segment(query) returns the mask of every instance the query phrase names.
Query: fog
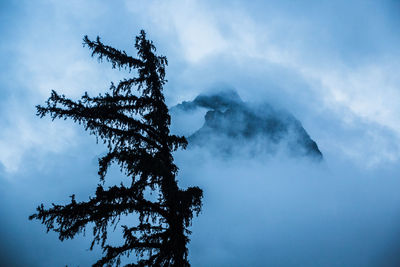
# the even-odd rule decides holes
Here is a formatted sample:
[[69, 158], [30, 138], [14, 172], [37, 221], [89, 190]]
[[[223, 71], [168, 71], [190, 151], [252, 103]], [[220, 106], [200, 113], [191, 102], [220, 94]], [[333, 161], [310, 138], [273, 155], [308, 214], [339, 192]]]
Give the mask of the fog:
[[[191, 258], [194, 266], [396, 266], [399, 262], [398, 252], [399, 248], [400, 196], [397, 189], [400, 184], [398, 177], [399, 167], [395, 164], [383, 164], [370, 167], [350, 162], [334, 151], [323, 151], [324, 159], [320, 161], [314, 158], [294, 156], [283, 149], [284, 142], [278, 143], [275, 153], [266, 153], [260, 148], [258, 154], [248, 153], [250, 147], [267, 145], [256, 140], [233, 142], [226, 139], [227, 145], [235, 145], [234, 153], [220, 153], [216, 148], [225, 146], [219, 140], [210, 136], [205, 146], [189, 146], [188, 150], [175, 153], [180, 172], [181, 184], [185, 186], [198, 185], [204, 189], [204, 206], [202, 214], [194, 222], [191, 246], [192, 251]], [[190, 118], [187, 114], [183, 115], [193, 126], [205, 121], [195, 111]], [[174, 127], [181, 123], [179, 112]], [[198, 127], [186, 132], [192, 134]]]
[[[200, 93], [217, 91], [223, 88], [234, 88], [245, 102], [256, 105], [267, 103], [275, 109], [289, 112], [299, 121], [323, 154], [323, 160], [317, 162], [306, 157], [291, 156], [278, 148], [274, 153], [254, 153], [254, 148], [263, 147], [262, 142], [241, 139], [232, 154], [219, 154], [215, 149], [220, 145], [211, 137], [208, 145], [196, 146], [174, 153], [179, 170], [179, 186], [199, 186], [204, 190], [203, 211], [193, 222], [189, 254], [191, 265], [197, 266], [400, 266], [400, 196], [397, 192], [400, 184], [400, 110], [399, 49], [399, 4], [395, 1], [307, 1], [300, 3], [289, 1], [167, 1], [121, 1], [113, 2], [36, 0], [0, 2], [0, 32], [3, 40], [0, 46], [0, 266], [89, 266], [102, 255], [98, 248], [90, 252], [90, 228], [85, 235], [61, 243], [53, 232], [46, 233], [44, 226], [27, 218], [39, 204], [64, 203], [75, 193], [78, 200], [86, 200], [94, 191], [98, 182], [97, 159], [107, 150], [84, 130], [70, 121], [53, 121], [35, 117], [35, 105], [43, 104], [53, 89], [75, 99], [87, 91], [93, 95], [106, 90], [111, 81], [115, 82], [132, 74], [126, 71], [112, 70], [107, 63], [99, 64], [81, 44], [84, 35], [94, 38], [99, 34], [105, 43], [133, 54], [133, 39], [140, 29], [145, 29], [160, 53], [167, 56], [169, 62], [165, 92], [167, 104], [171, 108], [184, 101], [191, 101]], [[172, 132], [189, 136], [202, 127], [207, 109], [199, 109], [193, 113], [173, 113]], [[107, 176], [109, 185], [126, 179], [115, 167]], [[217, 140], [230, 147], [230, 140]], [[111, 241], [118, 242], [117, 231]]]
[[[206, 148], [195, 147], [175, 153], [176, 162], [180, 169], [179, 176], [180, 185], [184, 187], [196, 185], [204, 189], [204, 204], [202, 213], [193, 222], [190, 248], [190, 260], [193, 266], [339, 266], [394, 266], [398, 264], [400, 209], [399, 181], [398, 177], [399, 167], [393, 164], [367, 169], [358, 166], [324, 150], [323, 162], [315, 162], [305, 158], [294, 158], [283, 154], [251, 156], [245, 153], [238, 153], [229, 157], [213, 153]], [[74, 155], [66, 165], [65, 156], [53, 160], [50, 166], [35, 173], [27, 170], [16, 182], [2, 182], [1, 207], [2, 228], [8, 231], [1, 231], [2, 249], [2, 260], [11, 266], [56, 266], [64, 264], [86, 266], [92, 264], [100, 254], [99, 250], [89, 253], [90, 239], [90, 229], [86, 237], [79, 237], [71, 241], [60, 242], [54, 233], [45, 234], [44, 227], [37, 222], [28, 222], [27, 217], [38, 203], [65, 203], [71, 193], [76, 193], [78, 199], [83, 200], [92, 193], [98, 180], [96, 173], [96, 159], [103, 151], [89, 144], [95, 140], [87, 138], [86, 148], [94, 154]], [[115, 169], [108, 178], [116, 182], [122, 178]], [[38, 175], [41, 180], [31, 180], [31, 175]]]
[[397, 190], [399, 183], [397, 176], [398, 167], [385, 168], [367, 172], [359, 169], [355, 166], [326, 155], [323, 164], [281, 156], [275, 157], [240, 158], [221, 159], [201, 150], [180, 153], [177, 155], [182, 177], [204, 188], [205, 194], [204, 209], [200, 217], [194, 221], [191, 257], [194, 265], [243, 266], [394, 266], [398, 264], [398, 253], [399, 195]]

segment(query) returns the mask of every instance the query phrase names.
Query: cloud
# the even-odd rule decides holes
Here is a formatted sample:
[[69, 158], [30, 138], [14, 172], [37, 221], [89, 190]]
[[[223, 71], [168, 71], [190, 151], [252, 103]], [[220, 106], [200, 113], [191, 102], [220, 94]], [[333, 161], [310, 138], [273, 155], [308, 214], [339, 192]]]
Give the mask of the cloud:
[[[364, 29], [357, 21], [350, 30], [343, 21], [335, 25], [337, 20], [328, 5], [318, 4], [315, 9], [305, 9], [296, 5], [290, 6], [284, 3], [264, 5], [260, 3], [247, 5], [240, 2], [220, 4], [194, 1], [175, 1], [167, 3], [156, 1], [125, 2], [117, 7], [91, 2], [82, 5], [74, 1], [62, 4], [52, 1], [44, 1], [35, 6], [28, 3], [24, 10], [29, 10], [29, 16], [20, 19], [12, 47], [10, 42], [2, 45], [14, 55], [13, 61], [4, 67], [14, 71], [14, 91], [6, 90], [6, 96], [18, 94], [27, 106], [34, 106], [46, 99], [51, 89], [56, 89], [76, 99], [84, 89], [90, 92], [104, 91], [111, 80], [115, 81], [125, 76], [109, 70], [107, 64], [99, 65], [80, 44], [83, 34], [99, 31], [103, 26], [102, 35], [110, 36], [112, 31], [103, 18], [112, 12], [137, 15], [136, 20], [149, 29], [149, 34], [159, 39], [162, 50], [167, 51], [171, 64], [167, 97], [174, 104], [192, 98], [206, 88], [210, 88], [218, 82], [224, 82], [237, 88], [246, 100], [265, 98], [280, 102], [283, 107], [290, 107], [302, 121], [317, 119], [317, 112], [333, 114], [348, 127], [359, 127], [360, 122], [367, 127], [387, 128], [385, 135], [393, 136], [393, 142], [397, 142], [400, 135], [398, 116], [399, 82], [394, 70], [399, 68], [390, 45], [383, 44], [386, 37], [395, 41], [397, 37], [390, 32], [393, 22], [384, 17], [386, 10], [380, 6], [362, 5], [361, 9], [367, 12], [373, 9], [379, 11], [377, 26]], [[400, 151], [393, 148], [374, 155], [368, 162], [392, 161], [399, 159]], [[8, 165], [12, 158], [21, 158], [26, 149], [21, 144], [19, 149], [8, 149], [10, 156], [3, 155], [2, 163]], [[346, 155], [358, 154], [358, 144], [345, 143]], [[349, 33], [360, 32], [358, 39], [367, 42], [353, 47], [354, 37], [341, 33], [342, 29]], [[360, 143], [382, 139], [374, 129], [364, 129], [374, 133]], [[121, 41], [125, 30], [115, 37], [125, 47], [131, 37]], [[343, 11], [346, 7], [345, 2], [333, 5], [334, 10]], [[356, 60], [346, 56], [356, 54], [361, 47], [365, 55], [359, 55]], [[23, 127], [14, 124], [9, 117], [9, 130]], [[347, 11], [342, 17], [345, 22], [350, 23], [350, 15]], [[126, 25], [135, 25], [135, 20], [124, 20], [120, 22]], [[30, 120], [25, 120], [25, 128], [34, 128]], [[365, 15], [355, 14], [360, 21], [366, 21]], [[46, 21], [42, 20], [42, 10], [46, 10]], [[383, 38], [382, 41], [376, 40], [370, 45], [372, 38]], [[3, 147], [8, 143], [3, 133]], [[323, 137], [324, 133], [317, 133], [316, 137]], [[359, 160], [351, 155], [351, 160]], [[8, 81], [5, 86], [12, 87]], [[258, 10], [265, 10], [263, 15]]]
[[[327, 110], [348, 126], [361, 124], [367, 127], [365, 131], [371, 131], [368, 127], [386, 128], [387, 135], [395, 135], [393, 142], [397, 142], [400, 134], [397, 104], [400, 100], [400, 82], [395, 73], [398, 56], [393, 46], [384, 42], [388, 39], [399, 40], [398, 35], [390, 32], [395, 22], [387, 18], [388, 11], [384, 6], [356, 1], [352, 3], [339, 2], [332, 4], [314, 3], [316, 7], [308, 9], [296, 4], [290, 5], [286, 3], [265, 5], [261, 4], [245, 5], [241, 2], [218, 4], [213, 4], [196, 1], [175, 1], [164, 4], [156, 2], [142, 2], [139, 8], [135, 4], [127, 3], [130, 10], [146, 18], [151, 28], [165, 36], [176, 36], [177, 43], [173, 45], [175, 53], [183, 52], [181, 56], [188, 62], [182, 75], [203, 84], [203, 88], [212, 86], [211, 81], [231, 81], [231, 85], [237, 88], [243, 96], [256, 98], [264, 95], [269, 96], [280, 93], [272, 92], [263, 77], [278, 75], [274, 90], [285, 90], [283, 106], [293, 100], [298, 107], [312, 105], [314, 114], [304, 113], [305, 118], [315, 115], [315, 109], [322, 111]], [[384, 151], [366, 160], [372, 164], [376, 162], [397, 160], [400, 156], [400, 150], [392, 151]], [[248, 74], [252, 72], [257, 73], [257, 85], [251, 85], [244, 88], [243, 80], [254, 78]], [[346, 143], [347, 156], [358, 152], [357, 144]], [[290, 83], [286, 84], [283, 79], [295, 80], [300, 78], [305, 86], [299, 88]], [[186, 88], [181, 90], [187, 99], [195, 97], [193, 93], [189, 95]], [[358, 8], [362, 11], [354, 13], [349, 12], [347, 8]], [[376, 137], [369, 137], [361, 142], [372, 142]], [[208, 84], [204, 81], [198, 81], [197, 77], [207, 77]], [[377, 11], [377, 16], [373, 18], [368, 15]], [[256, 8], [264, 10], [265, 14], [259, 14]], [[335, 16], [338, 12], [342, 14], [340, 19]], [[309, 103], [310, 98], [318, 103]], [[352, 17], [359, 20], [353, 23]], [[357, 160], [355, 156], [350, 160]]]
[[[399, 171], [397, 166], [393, 166], [366, 172], [364, 168], [359, 168], [346, 161], [330, 158], [323, 163], [316, 165], [305, 160], [294, 160], [281, 155], [273, 158], [260, 156], [246, 160], [240, 152], [227, 159], [216, 157], [205, 149], [198, 149], [194, 151], [183, 151], [176, 154], [177, 163], [180, 168], [180, 180], [183, 185], [197, 184], [204, 189], [205, 202], [203, 212], [194, 222], [191, 246], [192, 265], [245, 266], [262, 266], [266, 265], [283, 266], [370, 266], [379, 266], [384, 260], [385, 251], [389, 248], [394, 250], [393, 243], [398, 238], [392, 234], [397, 232], [399, 219], [398, 208], [399, 199], [396, 189], [399, 181], [394, 174]], [[391, 266], [390, 261], [386, 261], [387, 266]], [[205, 259], [202, 255], [209, 255]]]
[[[2, 151], [0, 158], [0, 162], [4, 167], [6, 172], [16, 172], [24, 168], [23, 162], [26, 157], [33, 153], [37, 154], [38, 166], [44, 165], [50, 154], [59, 154], [65, 152], [78, 143], [79, 135], [72, 124], [62, 125], [53, 123], [49, 120], [41, 120], [35, 116], [36, 112], [35, 106], [39, 104], [43, 105], [53, 89], [72, 98], [79, 98], [85, 91], [95, 94], [106, 90], [111, 81], [121, 79], [123, 74], [116, 72], [110, 71], [110, 66], [101, 65], [95, 60], [91, 58], [88, 49], [82, 47], [83, 32], [81, 28], [77, 29], [71, 28], [70, 20], [74, 19], [89, 23], [99, 18], [104, 10], [104, 6], [87, 4], [82, 5], [77, 1], [71, 1], [60, 5], [55, 1], [43, 1], [36, 4], [29, 3], [19, 8], [27, 12], [28, 16], [20, 18], [12, 39], [4, 43], [1, 56], [8, 60], [2, 68], [3, 74], [0, 78], [2, 82], [2, 99], [0, 123], [3, 129], [0, 135], [0, 147]], [[43, 20], [43, 9], [45, 14], [46, 20]], [[88, 15], [87, 10], [91, 10]]]
[[[86, 200], [97, 184], [96, 158], [102, 151], [85, 132], [71, 122], [43, 120], [34, 117], [34, 106], [43, 103], [52, 88], [75, 99], [85, 91], [96, 93], [106, 90], [110, 83], [131, 74], [110, 69], [109, 64], [98, 64], [81, 44], [83, 35], [101, 36], [104, 42], [131, 53], [133, 37], [143, 27], [162, 54], [169, 58], [165, 93], [170, 106], [195, 97], [201, 92], [227, 86], [236, 88], [246, 102], [268, 102], [288, 110], [299, 119], [324, 153], [324, 164], [317, 166], [298, 159], [294, 160], [280, 155], [273, 159], [262, 156], [250, 159], [239, 155], [227, 159], [217, 158], [200, 148], [176, 153], [180, 173], [179, 180], [182, 186], [198, 185], [205, 190], [204, 211], [194, 222], [190, 254], [192, 265], [259, 265], [352, 266], [396, 266], [399, 245], [398, 216], [399, 198], [397, 194], [400, 150], [399, 108], [398, 47], [399, 40], [397, 10], [393, 2], [337, 1], [308, 1], [300, 4], [289, 1], [168, 1], [124, 1], [109, 3], [94, 1], [24, 1], [0, 10], [11, 14], [0, 18], [0, 30], [5, 40], [1, 43], [0, 142], [0, 185], [2, 228], [0, 246], [14, 251], [14, 263], [22, 265], [26, 262], [33, 265], [90, 264], [97, 254], [88, 253], [85, 238], [61, 244], [53, 234], [45, 235], [42, 226], [27, 221], [27, 217], [40, 202], [63, 202], [74, 192]], [[195, 119], [182, 118], [182, 134], [201, 127], [204, 114], [200, 111]], [[111, 173], [112, 182], [121, 177]]]
[[193, 64], [195, 64], [204, 58], [223, 51], [227, 48], [228, 44], [226, 39], [222, 36], [220, 31], [216, 27], [215, 17], [199, 2], [189, 0], [187, 1], [174, 1], [170, 2], [158, 1], [140, 1], [139, 5], [135, 2], [126, 1], [126, 4], [129, 10], [146, 18], [151, 22], [153, 28], [158, 28], [162, 31], [166, 31], [175, 33], [180, 46], [179, 48], [183, 53], [186, 60]]

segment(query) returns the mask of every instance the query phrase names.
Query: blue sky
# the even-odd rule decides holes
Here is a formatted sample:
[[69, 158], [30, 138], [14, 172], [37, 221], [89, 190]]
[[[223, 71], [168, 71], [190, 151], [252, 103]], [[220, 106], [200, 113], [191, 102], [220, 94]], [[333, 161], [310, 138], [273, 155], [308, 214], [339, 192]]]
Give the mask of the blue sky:
[[[106, 63], [100, 65], [81, 44], [84, 34], [94, 39], [98, 34], [105, 43], [132, 53], [134, 36], [143, 28], [158, 47], [158, 52], [168, 57], [166, 96], [169, 106], [192, 99], [200, 93], [222, 87], [235, 88], [244, 100], [250, 102], [266, 102], [295, 114], [325, 155], [325, 161], [317, 166], [304, 161], [278, 157], [249, 159], [238, 156], [227, 159], [215, 159], [206, 149], [178, 152], [176, 156], [183, 185], [200, 185], [205, 189], [204, 212], [194, 221], [190, 255], [193, 266], [251, 266], [300, 266], [395, 266], [400, 259], [395, 257], [400, 247], [400, 198], [396, 190], [400, 184], [400, 79], [398, 73], [400, 62], [400, 3], [395, 1], [185, 1], [1, 1], [0, 6], [0, 127], [0, 225], [1, 258], [13, 266], [56, 266], [64, 264], [87, 266], [99, 255], [98, 251], [88, 252], [89, 237], [61, 243], [53, 233], [46, 234], [40, 224], [26, 220], [38, 204], [66, 201], [73, 192], [84, 200], [93, 191], [97, 182], [96, 159], [105, 149], [73, 122], [40, 119], [35, 116], [35, 105], [43, 103], [54, 89], [76, 99], [85, 91], [94, 94], [105, 91], [112, 80], [116, 81], [130, 74], [111, 69]], [[116, 182], [120, 177], [116, 170], [110, 179]]]

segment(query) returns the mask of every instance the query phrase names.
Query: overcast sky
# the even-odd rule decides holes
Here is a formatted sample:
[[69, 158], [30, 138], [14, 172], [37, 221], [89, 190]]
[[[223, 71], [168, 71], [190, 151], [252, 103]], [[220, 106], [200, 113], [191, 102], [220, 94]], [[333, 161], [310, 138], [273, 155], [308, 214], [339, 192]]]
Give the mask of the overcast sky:
[[[0, 3], [0, 259], [9, 266], [88, 266], [99, 257], [100, 251], [89, 252], [90, 235], [61, 243], [53, 232], [48, 234], [40, 223], [28, 221], [28, 217], [40, 203], [64, 203], [73, 192], [83, 201], [93, 193], [97, 183], [97, 158], [106, 150], [82, 129], [70, 121], [53, 121], [35, 117], [35, 105], [44, 103], [52, 89], [76, 99], [86, 91], [92, 94], [106, 91], [110, 83], [126, 77], [129, 73], [112, 70], [107, 63], [99, 64], [81, 44], [84, 34], [93, 39], [99, 35], [104, 42], [134, 55], [133, 42], [140, 29], [144, 29], [155, 43], [158, 52], [168, 57], [166, 97], [169, 106], [192, 99], [201, 92], [233, 87], [246, 102], [265, 102], [290, 112], [299, 119], [324, 155], [324, 161], [318, 164], [285, 156], [248, 158], [238, 155], [227, 158], [214, 157], [205, 147], [176, 153], [176, 162], [180, 169], [179, 181], [182, 186], [200, 185], [205, 193], [203, 212], [194, 221], [189, 253], [192, 266], [396, 266], [400, 263], [400, 125], [400, 1], [147, 1], [9, 0]], [[116, 170], [109, 175], [112, 182], [122, 178]]]

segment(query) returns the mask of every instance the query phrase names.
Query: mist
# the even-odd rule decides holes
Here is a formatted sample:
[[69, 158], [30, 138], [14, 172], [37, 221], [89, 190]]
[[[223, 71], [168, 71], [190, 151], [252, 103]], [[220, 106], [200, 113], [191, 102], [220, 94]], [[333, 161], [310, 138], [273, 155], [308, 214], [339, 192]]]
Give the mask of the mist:
[[[53, 121], [36, 117], [35, 105], [44, 103], [53, 89], [75, 100], [86, 91], [92, 95], [106, 91], [111, 82], [130, 77], [130, 72], [112, 69], [106, 62], [99, 64], [81, 44], [84, 35], [94, 38], [99, 35], [104, 43], [131, 53], [134, 36], [143, 28], [154, 42], [158, 53], [167, 56], [169, 63], [164, 94], [172, 116], [171, 131], [189, 137], [203, 126], [208, 109], [200, 108], [193, 112], [175, 112], [172, 108], [184, 101], [190, 101], [202, 93], [216, 92], [222, 88], [234, 88], [245, 103], [253, 107], [267, 103], [276, 110], [283, 110], [297, 119], [324, 156], [322, 161], [290, 155], [278, 144], [273, 153], [262, 152], [264, 144], [258, 140], [239, 139], [232, 154], [217, 153], [219, 145], [232, 146], [231, 140], [209, 138], [209, 145], [191, 146], [174, 154], [179, 171], [179, 185], [183, 187], [198, 186], [204, 190], [203, 211], [193, 222], [189, 254], [191, 265], [199, 266], [400, 266], [400, 193], [400, 131], [399, 26], [399, 4], [395, 1], [307, 1], [300, 3], [289, 1], [167, 1], [121, 1], [117, 2], [36, 0], [0, 2], [0, 71], [0, 266], [90, 266], [102, 254], [98, 247], [89, 252], [91, 228], [85, 235], [61, 243], [54, 232], [46, 233], [42, 224], [27, 220], [39, 204], [66, 203], [74, 193], [78, 200], [86, 200], [93, 194], [98, 183], [97, 160], [107, 149], [80, 127], [69, 121]], [[105, 180], [111, 185], [127, 179], [114, 167]], [[112, 237], [113, 242], [119, 241], [117, 231]]]
[[[350, 161], [335, 150], [321, 151], [324, 155], [323, 161], [308, 157], [295, 156], [284, 149], [285, 142], [277, 143], [273, 152], [261, 148], [267, 143], [254, 140], [227, 140], [215, 139], [211, 134], [202, 146], [189, 146], [188, 150], [175, 153], [177, 164], [180, 168], [180, 177], [183, 186], [198, 185], [204, 189], [205, 202], [202, 213], [194, 222], [191, 247], [194, 252], [191, 256], [192, 262], [196, 266], [398, 266], [399, 262], [399, 228], [400, 216], [398, 187], [400, 183], [398, 177], [399, 167], [392, 163], [369, 165], [359, 164], [356, 160]], [[183, 118], [190, 122], [184, 130], [189, 136], [204, 123], [205, 110], [189, 112], [174, 112], [172, 128], [178, 131]], [[218, 148], [235, 145], [234, 153], [221, 153]], [[250, 148], [259, 147], [259, 153], [249, 153]], [[335, 129], [339, 132], [347, 130]]]
[[[400, 170], [396, 167], [366, 171], [328, 155], [322, 164], [283, 156], [272, 157], [243, 158], [238, 156], [229, 159], [217, 157], [201, 149], [177, 153], [178, 164], [181, 168], [180, 176], [191, 184], [197, 184], [204, 188], [205, 204], [201, 216], [194, 222], [191, 246], [193, 252], [191, 256], [194, 265], [243, 266], [396, 266], [398, 262], [399, 195], [397, 190], [399, 183], [396, 173]], [[211, 255], [205, 258], [201, 255]]]

